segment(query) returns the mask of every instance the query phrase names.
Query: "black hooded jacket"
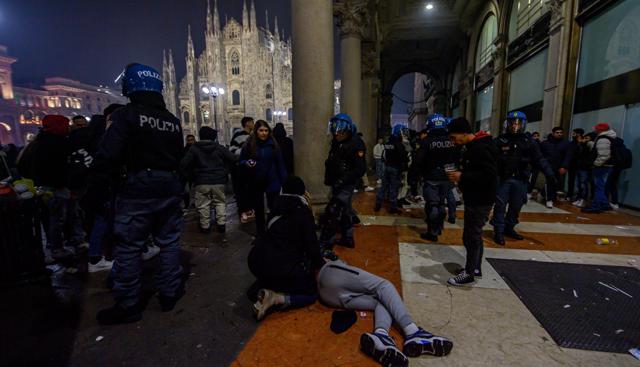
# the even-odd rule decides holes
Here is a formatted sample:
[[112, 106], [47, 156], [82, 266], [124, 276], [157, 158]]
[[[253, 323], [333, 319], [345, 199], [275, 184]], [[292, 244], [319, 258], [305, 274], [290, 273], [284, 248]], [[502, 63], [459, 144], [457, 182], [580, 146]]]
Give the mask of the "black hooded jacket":
[[320, 245], [315, 230], [315, 223], [312, 211], [303, 201], [301, 197], [285, 195], [281, 195], [276, 199], [273, 209], [268, 217], [268, 224], [267, 237], [256, 240], [250, 258], [254, 258], [252, 271], [262, 274], [267, 274], [274, 278], [284, 278], [299, 271], [301, 265], [307, 274], [312, 274], [316, 270], [320, 269], [324, 263], [321, 254]]
[[461, 164], [462, 174], [460, 179], [459, 186], [462, 192], [465, 205], [472, 206], [488, 206], [494, 204], [496, 196], [498, 183], [497, 150], [492, 138], [485, 133], [479, 132], [474, 140], [467, 144], [463, 154]]
[[294, 155], [293, 140], [287, 137], [285, 129], [283, 123], [278, 123], [274, 128], [273, 132], [273, 136], [277, 143], [281, 151], [287, 172], [290, 175], [294, 175]]
[[180, 170], [182, 175], [189, 178], [195, 185], [215, 185], [226, 184], [228, 179], [229, 167], [237, 161], [238, 157], [230, 152], [227, 148], [211, 140], [202, 140], [192, 145], [180, 163]]

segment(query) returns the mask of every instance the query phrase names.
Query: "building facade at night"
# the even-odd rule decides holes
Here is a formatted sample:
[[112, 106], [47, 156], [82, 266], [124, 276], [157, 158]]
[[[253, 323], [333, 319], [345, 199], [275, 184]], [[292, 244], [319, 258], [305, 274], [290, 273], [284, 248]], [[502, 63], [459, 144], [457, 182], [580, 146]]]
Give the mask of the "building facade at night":
[[11, 143], [21, 146], [26, 144], [30, 137], [38, 133], [43, 117], [48, 114], [57, 114], [66, 116], [70, 118], [77, 115], [83, 115], [89, 117], [94, 114], [101, 114], [104, 108], [113, 103], [126, 103], [126, 99], [117, 92], [111, 89], [82, 83], [78, 81], [60, 77], [45, 78], [43, 85], [39, 88], [17, 86], [13, 84], [12, 75], [12, 64], [16, 62], [16, 58], [9, 56], [7, 48], [0, 45], [0, 143], [5, 144]]
[[[172, 52], [165, 53], [163, 63], [163, 78], [165, 82], [165, 97], [169, 110], [182, 120], [185, 134], [197, 132], [201, 126], [211, 126], [219, 131], [220, 141], [227, 143], [234, 129], [240, 128], [240, 122], [243, 116], [248, 116], [274, 123], [282, 122], [290, 133], [293, 124], [291, 61], [291, 41], [283, 39], [284, 31], [279, 30], [276, 17], [273, 32], [269, 25], [268, 13], [265, 28], [257, 25], [255, 6], [252, 2], [250, 11], [244, 3], [242, 24], [231, 17], [222, 28], [216, 2], [213, 8], [207, 7], [204, 51], [196, 56], [190, 28], [187, 42], [186, 75], [177, 83]], [[226, 92], [215, 97], [203, 93], [203, 87], [221, 88]]]

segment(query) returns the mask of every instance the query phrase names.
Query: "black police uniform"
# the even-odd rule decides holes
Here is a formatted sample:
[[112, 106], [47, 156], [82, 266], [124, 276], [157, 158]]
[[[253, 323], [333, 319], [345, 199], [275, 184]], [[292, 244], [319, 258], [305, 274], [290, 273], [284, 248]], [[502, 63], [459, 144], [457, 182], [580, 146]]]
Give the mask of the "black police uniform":
[[160, 272], [156, 278], [161, 301], [179, 297], [181, 290], [180, 234], [182, 227], [181, 196], [183, 188], [177, 172], [182, 155], [183, 145], [181, 122], [167, 110], [161, 94], [152, 92], [135, 92], [130, 95], [131, 103], [111, 114], [112, 125], [108, 129], [100, 145], [94, 162], [89, 190], [93, 196], [98, 195], [102, 182], [107, 182], [113, 169], [124, 165], [126, 169], [126, 179], [120, 185], [116, 200], [114, 229], [115, 245], [114, 251], [115, 261], [113, 273], [114, 296], [118, 305], [123, 308], [134, 307], [138, 304], [140, 293], [141, 254], [150, 235], [161, 250]]
[[542, 155], [538, 145], [529, 137], [523, 133], [510, 133], [501, 135], [494, 140], [498, 151], [498, 169], [499, 183], [492, 221], [494, 228], [495, 241], [501, 244], [505, 244], [502, 236], [506, 234], [517, 239], [523, 238], [515, 232], [514, 228], [518, 223], [518, 217], [522, 207], [527, 201], [527, 192], [531, 166], [536, 167], [546, 174], [553, 176], [552, 167]]
[[353, 247], [353, 236], [352, 207], [351, 207], [353, 192], [358, 179], [366, 173], [366, 148], [364, 143], [358, 135], [353, 135], [341, 142], [333, 139], [328, 157], [325, 163], [325, 175], [324, 184], [332, 188], [332, 197], [321, 219], [322, 230], [320, 240], [326, 249], [330, 249], [335, 241], [336, 233], [339, 229], [341, 236], [340, 245]]
[[402, 178], [402, 173], [407, 171], [407, 166], [409, 161], [409, 157], [401, 137], [391, 136], [385, 144], [383, 153], [384, 167], [384, 174], [382, 178], [382, 185], [376, 196], [375, 211], [379, 211], [383, 200], [388, 196], [390, 203], [390, 213], [397, 213], [398, 193]]
[[452, 188], [452, 183], [449, 181], [445, 172], [445, 165], [452, 164], [458, 164], [460, 160], [460, 150], [450, 141], [448, 133], [445, 129], [439, 128], [430, 131], [424, 144], [417, 154], [416, 161], [412, 166], [413, 176], [420, 174], [424, 178], [423, 193], [425, 201], [425, 212], [428, 228], [427, 232], [422, 237], [433, 240], [437, 240], [437, 236], [441, 234], [444, 227], [444, 222], [446, 215], [445, 200]]

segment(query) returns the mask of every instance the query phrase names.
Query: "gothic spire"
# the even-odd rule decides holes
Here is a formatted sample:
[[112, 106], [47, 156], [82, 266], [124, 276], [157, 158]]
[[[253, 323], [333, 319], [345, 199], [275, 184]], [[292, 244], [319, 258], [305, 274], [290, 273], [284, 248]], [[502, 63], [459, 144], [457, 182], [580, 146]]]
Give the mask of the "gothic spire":
[[266, 28], [268, 32], [269, 31], [270, 33], [270, 27], [269, 20], [268, 11], [269, 10], [265, 9]]
[[278, 18], [279, 17], [275, 16], [275, 26], [274, 24], [275, 30], [275, 38], [278, 42], [280, 39], [280, 35], [278, 27]]
[[257, 31], [258, 27], [257, 23], [256, 18], [255, 1], [253, 0], [251, 1], [250, 18], [250, 25], [253, 31]]
[[167, 60], [166, 49], [163, 49], [163, 72], [166, 68], [167, 70]]
[[243, 29], [246, 33], [247, 32], [250, 30], [249, 17], [248, 13], [246, 0], [243, 0], [243, 18], [242, 23]]
[[221, 33], [220, 32], [220, 22], [218, 8], [217, 0], [214, 0], [214, 32], [217, 34]]
[[191, 28], [189, 23], [188, 28], [188, 36], [187, 53], [187, 57], [195, 58], [195, 55], [193, 43], [193, 42], [191, 34]]
[[213, 32], [212, 16], [211, 11], [210, 4], [210, 0], [207, 0], [207, 4], [206, 21], [207, 34], [212, 34]]

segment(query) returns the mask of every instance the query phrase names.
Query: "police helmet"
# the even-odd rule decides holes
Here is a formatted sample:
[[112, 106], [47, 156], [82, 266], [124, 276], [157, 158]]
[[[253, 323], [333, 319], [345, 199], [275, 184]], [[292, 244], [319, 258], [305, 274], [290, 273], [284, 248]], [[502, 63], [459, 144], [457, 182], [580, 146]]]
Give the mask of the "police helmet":
[[519, 111], [508, 112], [503, 128], [503, 133], [512, 133], [514, 134], [523, 133], [526, 131], [527, 117], [523, 112]]
[[163, 89], [163, 83], [161, 75], [157, 70], [149, 66], [137, 63], [133, 63], [128, 65], [116, 80], [116, 83], [120, 83], [122, 87], [122, 95], [128, 97], [135, 92], [142, 91], [162, 93]]
[[427, 118], [427, 130], [431, 130], [441, 128], [443, 129], [447, 127], [447, 122], [446, 118], [442, 115], [438, 113], [430, 114]]
[[331, 118], [329, 128], [330, 134], [334, 135], [340, 132], [347, 132], [353, 135], [357, 134], [357, 128], [355, 124], [349, 115], [342, 113], [340, 113]]
[[406, 127], [400, 124], [396, 124], [392, 129], [392, 136], [397, 137], [402, 137], [403, 134]]

